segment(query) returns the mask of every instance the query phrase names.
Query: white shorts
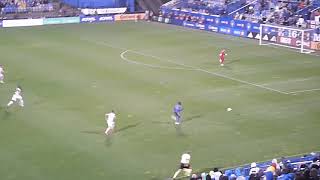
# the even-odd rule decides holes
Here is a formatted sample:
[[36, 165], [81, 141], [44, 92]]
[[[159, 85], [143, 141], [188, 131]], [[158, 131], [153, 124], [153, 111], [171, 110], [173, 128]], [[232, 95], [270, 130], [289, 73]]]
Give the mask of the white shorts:
[[108, 124], [108, 128], [113, 129], [114, 129], [115, 125], [115, 123], [106, 123]]
[[21, 95], [14, 94], [12, 97], [12, 101], [22, 101], [23, 100]]
[[0, 79], [3, 79], [4, 77], [4, 76], [1, 72], [0, 74]]

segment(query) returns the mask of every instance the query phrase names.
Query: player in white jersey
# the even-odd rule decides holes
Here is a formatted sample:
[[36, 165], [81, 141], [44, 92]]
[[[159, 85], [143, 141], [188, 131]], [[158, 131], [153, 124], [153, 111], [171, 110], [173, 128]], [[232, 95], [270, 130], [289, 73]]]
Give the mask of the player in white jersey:
[[173, 177], [174, 180], [177, 177], [181, 171], [185, 171], [184, 172], [186, 176], [190, 176], [192, 171], [190, 163], [191, 157], [191, 153], [189, 152], [185, 152], [187, 153], [182, 154], [180, 163], [180, 167], [179, 170], [176, 171]]
[[0, 65], [0, 83], [3, 84], [4, 82], [4, 69], [2, 65]]
[[116, 116], [113, 110], [109, 113], [105, 114], [105, 117], [107, 124], [108, 127], [107, 128], [105, 131], [105, 134], [108, 135], [113, 132], [113, 131], [115, 127], [115, 120]]
[[17, 104], [22, 107], [24, 106], [24, 102], [22, 96], [22, 90], [20, 86], [18, 86], [15, 91], [15, 92], [12, 97], [11, 100], [7, 105], [7, 107], [10, 107], [13, 103], [17, 102], [15, 103], [19, 103]]

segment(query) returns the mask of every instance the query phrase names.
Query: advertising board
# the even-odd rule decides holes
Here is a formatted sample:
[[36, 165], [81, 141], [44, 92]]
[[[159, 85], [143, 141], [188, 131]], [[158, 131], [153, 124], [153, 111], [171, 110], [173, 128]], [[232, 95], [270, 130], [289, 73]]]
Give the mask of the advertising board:
[[218, 33], [219, 31], [219, 33], [228, 34], [232, 34], [232, 28], [228, 27], [219, 27]]
[[[239, 20], [233, 19], [229, 17], [223, 17], [205, 14], [203, 13], [197, 13], [190, 11], [186, 10], [174, 9], [162, 9], [163, 14], [167, 14], [170, 13], [174, 17], [168, 21], [172, 24], [184, 26], [189, 28], [198, 29], [226, 34], [237, 36], [250, 38], [255, 39], [260, 39], [260, 23], [257, 23], [243, 20]], [[290, 29], [278, 27], [264, 26], [262, 34], [262, 40], [267, 41], [279, 43], [291, 46], [300, 47], [301, 45], [301, 31]], [[312, 48], [318, 47], [318, 44], [314, 42], [320, 42], [320, 28], [318, 31], [310, 32], [304, 34], [304, 47], [307, 48], [314, 47]], [[196, 22], [184, 21], [182, 17], [187, 17], [185, 16], [190, 16], [193, 18], [197, 18], [203, 20], [204, 24], [200, 24]], [[310, 41], [314, 41], [313, 43]]]
[[81, 12], [85, 15], [93, 15], [100, 14], [98, 15], [109, 14], [116, 14], [125, 13], [127, 10], [127, 8], [125, 7], [121, 8], [104, 8], [92, 9], [84, 8], [86, 9], [81, 9]]
[[320, 42], [311, 42], [311, 49], [320, 51]]
[[205, 30], [214, 32], [218, 32], [218, 26], [216, 26], [212, 23], [213, 24], [207, 23], [206, 26]]
[[140, 20], [145, 19], [145, 13], [136, 13], [134, 14], [118, 14], [114, 16], [115, 21], [119, 21], [134, 20]]
[[2, 25], [4, 27], [15, 27], [32, 26], [36, 26], [43, 25], [43, 19], [20, 19], [18, 20], [3, 20]]
[[106, 15], [108, 16], [88, 16], [80, 17], [80, 22], [82, 23], [86, 23], [101, 22], [110, 22], [114, 21], [114, 16], [110, 15]]
[[60, 18], [47, 18], [43, 20], [43, 24], [45, 25], [52, 24], [62, 24], [75, 23], [79, 23], [80, 21], [80, 17], [62, 17]]
[[316, 42], [320, 42], [320, 34], [314, 33], [313, 32], [312, 39], [312, 40]]

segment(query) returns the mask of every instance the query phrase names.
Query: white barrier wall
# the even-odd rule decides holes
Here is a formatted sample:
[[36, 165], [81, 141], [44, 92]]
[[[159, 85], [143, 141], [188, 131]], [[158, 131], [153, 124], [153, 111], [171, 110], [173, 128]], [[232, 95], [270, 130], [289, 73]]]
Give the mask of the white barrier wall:
[[18, 20], [4, 20], [3, 23], [3, 27], [15, 27], [32, 26], [38, 26], [43, 25], [43, 19], [20, 19]]

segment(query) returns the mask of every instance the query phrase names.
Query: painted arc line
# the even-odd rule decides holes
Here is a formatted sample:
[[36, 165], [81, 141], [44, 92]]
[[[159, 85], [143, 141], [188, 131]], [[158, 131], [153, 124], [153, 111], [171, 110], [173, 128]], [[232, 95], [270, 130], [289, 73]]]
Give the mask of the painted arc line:
[[[146, 67], [160, 69], [165, 69], [180, 70], [194, 70], [196, 69], [188, 68], [174, 67], [164, 66], [160, 66], [144, 63], [132, 60], [126, 57], [125, 54], [131, 51], [132, 50], [127, 50], [123, 52], [120, 55], [121, 59], [122, 59], [127, 62], [133, 64], [141, 65]], [[135, 54], [137, 54], [136, 52]]]

